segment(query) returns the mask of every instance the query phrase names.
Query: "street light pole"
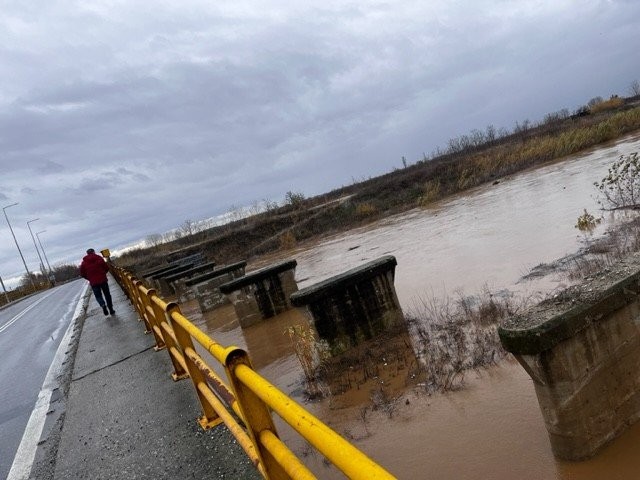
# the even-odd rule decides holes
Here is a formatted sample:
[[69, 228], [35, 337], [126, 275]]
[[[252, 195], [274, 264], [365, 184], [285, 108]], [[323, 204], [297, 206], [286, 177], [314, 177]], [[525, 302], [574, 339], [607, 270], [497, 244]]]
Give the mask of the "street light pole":
[[47, 257], [40, 238], [38, 234], [46, 232], [46, 229], [35, 233], [41, 249], [46, 261], [48, 270], [50, 275], [52, 274], [52, 270]]
[[37, 219], [33, 219], [26, 222], [32, 238], [33, 242], [35, 248], [40, 261], [40, 265], [42, 270], [44, 270], [40, 273], [42, 273], [43, 277], [47, 278], [48, 277], [48, 273], [45, 269], [43, 260], [37, 245], [36, 242], [34, 235], [31, 228], [30, 223], [37, 221], [40, 218], [35, 218]]
[[3, 212], [6, 220], [9, 227], [15, 243], [18, 250], [24, 266], [29, 280], [34, 291], [36, 290], [36, 288], [24, 258], [19, 246], [16, 238], [6, 213], [6, 209], [19, 204], [18, 202], [3, 207]]

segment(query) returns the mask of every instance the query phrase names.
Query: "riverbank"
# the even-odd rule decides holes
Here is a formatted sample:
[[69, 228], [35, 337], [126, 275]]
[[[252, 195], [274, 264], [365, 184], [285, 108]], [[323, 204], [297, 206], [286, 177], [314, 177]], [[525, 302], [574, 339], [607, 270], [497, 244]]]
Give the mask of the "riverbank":
[[290, 249], [300, 242], [369, 224], [391, 215], [417, 207], [429, 207], [439, 201], [483, 184], [497, 184], [510, 175], [534, 166], [538, 166], [616, 139], [640, 129], [640, 108], [636, 102], [627, 102], [615, 108], [602, 110], [590, 115], [555, 118], [534, 128], [523, 129], [515, 133], [479, 144], [469, 144], [431, 159], [425, 159], [378, 177], [355, 183], [309, 199], [297, 194], [289, 194], [289, 203], [230, 223], [183, 236], [172, 241], [125, 253], [117, 259], [123, 267], [145, 270], [162, 263], [165, 259], [198, 252], [213, 260], [229, 262], [249, 259], [282, 249]]

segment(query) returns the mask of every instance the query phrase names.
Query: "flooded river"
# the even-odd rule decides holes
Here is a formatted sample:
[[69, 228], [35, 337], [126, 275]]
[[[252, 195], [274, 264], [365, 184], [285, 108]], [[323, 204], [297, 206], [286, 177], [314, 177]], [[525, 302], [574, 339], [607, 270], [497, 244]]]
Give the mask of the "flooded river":
[[[499, 184], [483, 186], [425, 209], [416, 210], [260, 260], [260, 265], [284, 258], [295, 258], [298, 263], [296, 277], [301, 288], [388, 253], [397, 257], [396, 288], [402, 308], [409, 311], [420, 297], [477, 293], [487, 286], [491, 291], [506, 290], [523, 295], [544, 294], [564, 285], [564, 278], [552, 275], [532, 282], [521, 282], [521, 277], [539, 263], [549, 263], [580, 248], [584, 237], [574, 226], [583, 209], [598, 213], [593, 182], [602, 178], [609, 164], [621, 155], [640, 150], [640, 137], [636, 136], [596, 150], [501, 180]], [[531, 380], [515, 361], [507, 357], [499, 365], [467, 374], [462, 390], [431, 395], [412, 385], [402, 388], [391, 418], [381, 411], [362, 410], [369, 400], [369, 391], [357, 391], [348, 406], [333, 398], [304, 405], [401, 479], [554, 479], [569, 480], [640, 478], [640, 424], [634, 426], [592, 460], [577, 463], [561, 462], [553, 458]], [[195, 303], [183, 305], [184, 312], [220, 343], [247, 348], [257, 369], [267, 378], [302, 403], [302, 372], [285, 331], [289, 325], [306, 322], [298, 311], [288, 312], [261, 324], [241, 330], [230, 305], [201, 316]], [[343, 478], [310, 453], [305, 459], [320, 478]], [[295, 452], [306, 456], [307, 448], [279, 423], [280, 434], [293, 442]]]

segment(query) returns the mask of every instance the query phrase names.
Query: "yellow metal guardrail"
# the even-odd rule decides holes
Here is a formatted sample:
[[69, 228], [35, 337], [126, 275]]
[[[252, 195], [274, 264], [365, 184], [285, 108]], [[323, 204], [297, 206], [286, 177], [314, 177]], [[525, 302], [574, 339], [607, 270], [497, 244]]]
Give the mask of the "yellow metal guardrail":
[[[110, 263], [110, 270], [135, 308], [148, 333], [152, 333], [156, 343], [155, 350], [167, 350], [174, 368], [172, 377], [175, 381], [190, 377], [204, 414], [197, 420], [205, 430], [224, 423], [265, 479], [312, 479], [316, 477], [284, 443], [277, 434], [271, 413], [278, 415], [349, 478], [367, 480], [396, 478], [264, 378], [253, 369], [247, 352], [235, 346], [224, 347], [193, 325], [180, 311], [177, 303], [167, 303], [158, 296], [155, 289], [150, 289], [125, 270]], [[203, 347], [218, 362], [224, 367], [229, 384], [228, 386], [195, 350], [194, 341]]]

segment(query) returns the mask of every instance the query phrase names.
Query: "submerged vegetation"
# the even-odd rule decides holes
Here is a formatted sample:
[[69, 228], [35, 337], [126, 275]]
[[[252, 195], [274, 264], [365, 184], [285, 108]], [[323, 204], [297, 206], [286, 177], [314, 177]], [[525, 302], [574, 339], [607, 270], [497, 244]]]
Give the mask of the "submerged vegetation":
[[583, 214], [578, 217], [575, 227], [579, 230], [583, 232], [592, 232], [601, 222], [603, 218], [596, 218], [593, 214], [589, 213], [585, 208]]
[[604, 210], [635, 209], [640, 208], [640, 159], [637, 151], [626, 156], [623, 155], [609, 167], [607, 175], [600, 181], [593, 183], [601, 195], [599, 202]]
[[[494, 364], [506, 355], [499, 341], [497, 326], [502, 320], [519, 312], [530, 304], [530, 299], [515, 299], [507, 294], [493, 295], [486, 288], [481, 294], [467, 297], [460, 294], [455, 299], [420, 298], [405, 316], [408, 327], [397, 327], [359, 345], [336, 357], [327, 354], [328, 348], [309, 327], [291, 327], [284, 332], [289, 335], [304, 374], [305, 390], [309, 398], [327, 397], [335, 404], [344, 405], [350, 401], [369, 403], [372, 410], [381, 410], [391, 418], [398, 398], [396, 394], [407, 386], [416, 386], [427, 394], [458, 389], [462, 385], [467, 371]], [[349, 391], [348, 397], [341, 396]]]

